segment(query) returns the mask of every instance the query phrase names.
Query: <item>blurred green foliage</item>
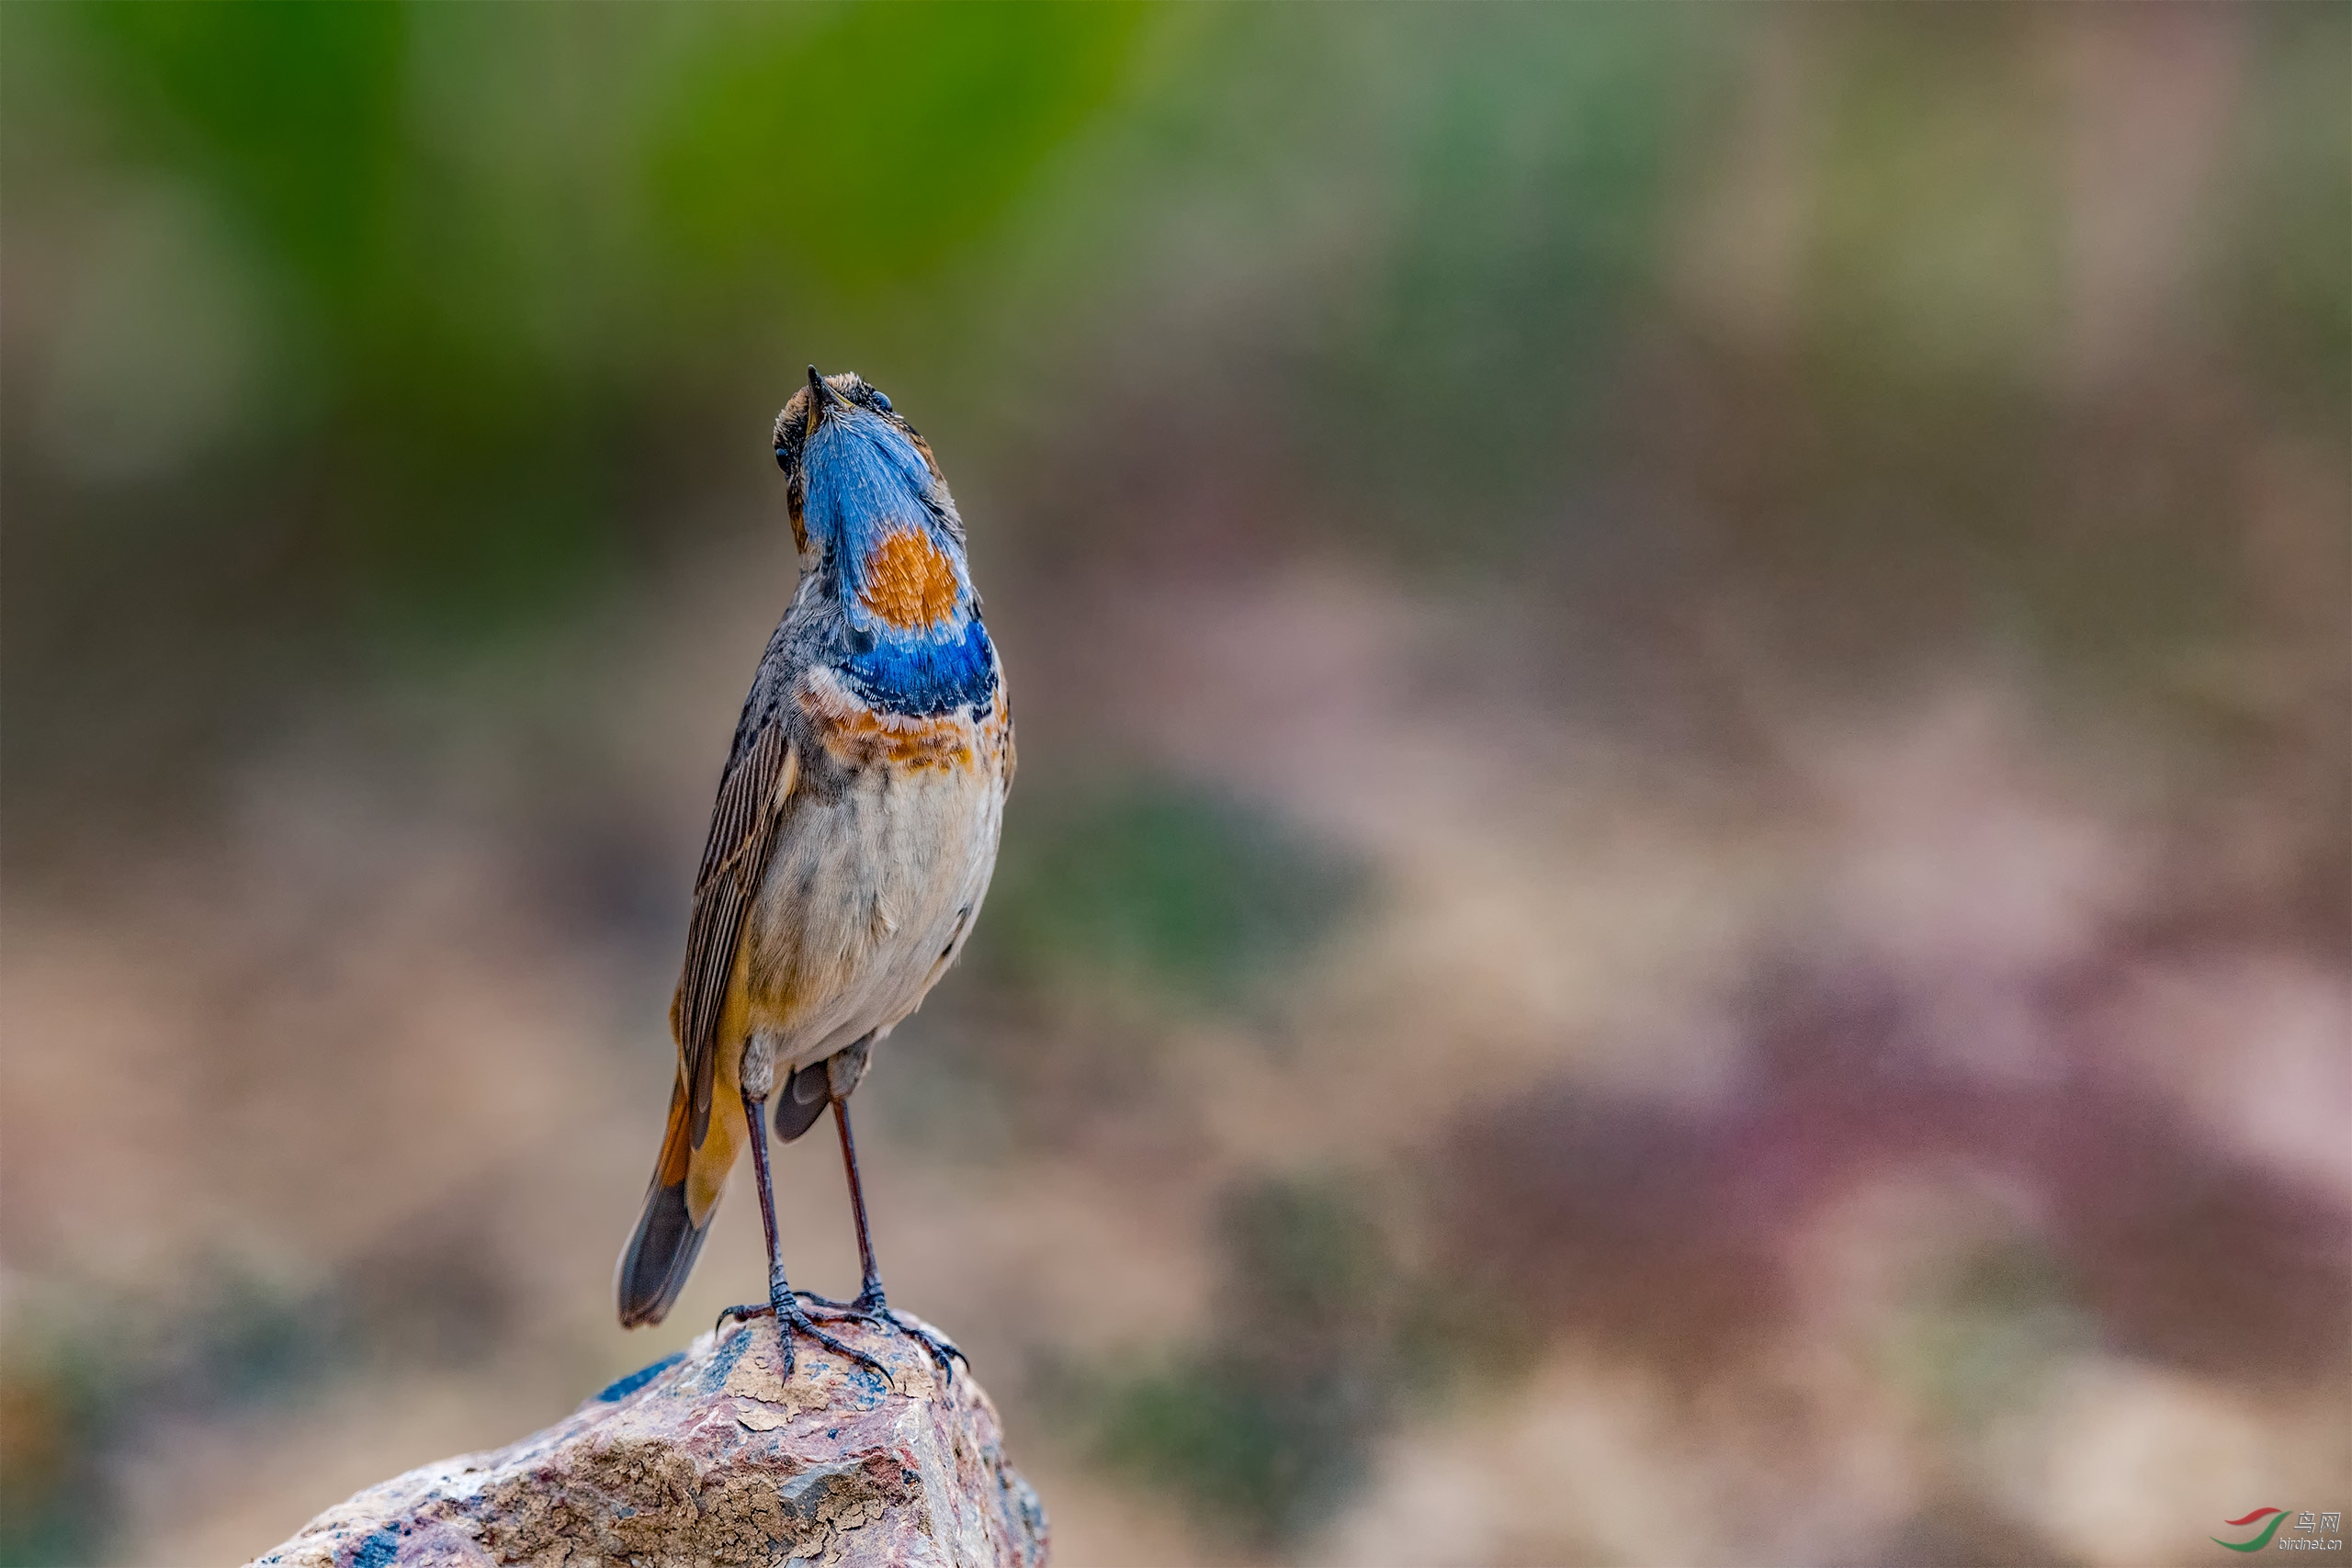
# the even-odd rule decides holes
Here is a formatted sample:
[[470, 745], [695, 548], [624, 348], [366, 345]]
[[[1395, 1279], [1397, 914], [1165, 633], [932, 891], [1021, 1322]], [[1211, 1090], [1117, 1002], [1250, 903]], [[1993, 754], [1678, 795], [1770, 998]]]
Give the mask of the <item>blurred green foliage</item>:
[[1244, 1007], [1316, 951], [1364, 890], [1364, 871], [1340, 852], [1238, 800], [1152, 780], [1056, 811], [1050, 806], [1010, 826], [975, 953], [979, 962], [1016, 983], [1054, 985], [1114, 996], [1141, 993], [1181, 1005], [1203, 1008]]
[[[361, 1260], [349, 1273], [312, 1291], [290, 1290], [243, 1273], [225, 1273], [159, 1303], [121, 1303], [97, 1314], [97, 1320], [17, 1310], [0, 1354], [0, 1568], [34, 1568], [106, 1561], [123, 1517], [121, 1452], [193, 1411], [211, 1415], [303, 1408], [340, 1383], [431, 1369], [478, 1367], [509, 1325], [509, 1307], [479, 1235], [461, 1225], [450, 1232], [423, 1231]], [[76, 1315], [92, 1310], [81, 1301], [68, 1305]]]
[[2097, 1344], [2097, 1321], [2058, 1258], [2043, 1244], [2014, 1236], [1977, 1247], [1918, 1283], [1919, 1288], [1892, 1321], [1884, 1351], [1894, 1385], [1905, 1388], [1935, 1412], [1943, 1428], [1978, 1434], [1995, 1418], [2014, 1413], [2047, 1394], [2050, 1375], [2067, 1358]]
[[408, 176], [405, 90], [411, 14], [400, 6], [365, 4], [285, 11], [257, 3], [197, 6], [136, 2], [70, 13], [120, 96], [124, 122], [141, 155], [179, 163], [234, 206], [267, 248], [322, 297], [339, 325], [360, 329], [380, 296], [401, 287], [398, 205]]
[[2011, 395], [2029, 385], [2062, 321], [2064, 248], [2063, 171], [2046, 155], [2050, 127], [2032, 76], [2038, 62], [2011, 31], [1949, 12], [1902, 22], [1870, 17], [1853, 29], [1825, 96], [1817, 219], [1812, 232], [1808, 299], [1823, 346], [1847, 370], [1883, 389], [1890, 377], [1928, 391], [1952, 382], [1964, 390], [1987, 376]]
[[99, 1458], [108, 1393], [85, 1361], [46, 1353], [28, 1367], [21, 1351], [12, 1354], [0, 1376], [0, 1568], [41, 1568], [96, 1560], [106, 1533], [101, 1523], [108, 1500]]
[[1676, 141], [1725, 61], [1702, 50], [1694, 14], [1671, 8], [1534, 6], [1420, 12], [1398, 17], [1390, 47], [1420, 62], [1408, 92], [1376, 101], [1383, 124], [1358, 128], [1396, 160], [1377, 261], [1359, 293], [1339, 302], [1309, 362], [1317, 440], [1355, 504], [1424, 547], [1432, 513], [1472, 557], [1490, 558], [1560, 521], [1560, 491], [1572, 483], [1618, 335], [1655, 288]]
[[662, 112], [652, 155], [656, 210], [683, 265], [741, 273], [770, 287], [815, 282], [830, 297], [881, 295], [933, 272], [1005, 211], [1036, 167], [1110, 96], [1144, 15], [1137, 6], [1014, 7], [849, 7], [809, 13], [790, 7], [752, 12], [698, 57]]
[[79, 1325], [30, 1335], [19, 1324], [0, 1360], [0, 1566], [32, 1568], [107, 1561], [123, 1508], [108, 1450], [150, 1421], [189, 1407], [242, 1408], [295, 1398], [314, 1389], [331, 1369], [336, 1351], [352, 1351], [296, 1302], [240, 1282], [162, 1325], [121, 1314], [101, 1328]]
[[[2137, 671], [2243, 618], [2214, 468], [2231, 432], [2184, 442], [2169, 424], [2087, 435], [2052, 363], [2080, 298], [2057, 33], [2000, 10], [1733, 13], [1639, 6], [1335, 10], [1102, 6], [198, 6], [130, 1], [8, 11], [0, 141], [10, 206], [6, 617], [10, 769], [129, 779], [135, 738], [195, 754], [259, 692], [382, 657], [455, 654], [561, 614], [762, 506], [767, 417], [808, 360], [865, 368], [954, 448], [958, 482], [989, 499], [998, 560], [1105, 561], [1191, 529], [1269, 548], [1304, 538], [1438, 570], [1570, 563], [1545, 584], [1577, 606], [1623, 594], [1625, 564], [1706, 548], [1842, 660], [1982, 630]], [[2254, 15], [2185, 262], [2202, 377], [2251, 386], [2273, 417], [2317, 433], [2340, 426], [2352, 356], [2345, 10], [2289, 6]], [[1727, 425], [1705, 400], [1626, 394], [1627, 347], [1704, 342], [1675, 279], [1706, 247], [1711, 203], [1782, 202], [1792, 292], [1756, 262], [1775, 361]], [[1685, 540], [1607, 502], [1631, 458], [1684, 471], [1723, 539]], [[1214, 507], [1170, 511], [1150, 485], [1196, 472], [1243, 489]], [[2094, 436], [2108, 469], [2151, 470], [2131, 487], [2085, 483], [2075, 471]], [[1745, 163], [1747, 143], [1778, 137], [1778, 163]]]
[[1244, 1185], [1227, 1198], [1221, 1230], [1225, 1284], [1204, 1344], [1164, 1370], [1110, 1383], [1095, 1393], [1101, 1450], [1108, 1461], [1148, 1483], [1188, 1498], [1231, 1533], [1264, 1545], [1295, 1540], [1335, 1512], [1365, 1472], [1371, 1442], [1389, 1416], [1399, 1373], [1392, 1335], [1399, 1289], [1392, 1251], [1364, 1197], [1346, 1177], [1267, 1179]]
[[[220, 615], [310, 636], [350, 626], [429, 641], [460, 638], [566, 604], [650, 548], [676, 509], [660, 496], [756, 482], [764, 411], [808, 357], [945, 389], [1008, 342], [1052, 334], [1063, 312], [1159, 288], [1170, 230], [1211, 225], [1245, 193], [1322, 186], [1365, 212], [1381, 261], [1363, 284], [1301, 314], [1275, 344], [1321, 391], [1293, 403], [1330, 480], [1363, 468], [1367, 515], [1402, 521], [1438, 497], [1524, 497], [1558, 473], [1564, 401], [1599, 384], [1605, 337], [1650, 262], [1683, 25], [1634, 10], [1490, 12], [1468, 21], [1397, 12], [1360, 31], [1307, 17], [1233, 12], [1204, 21], [1127, 6], [695, 6], [595, 9], [125, 3], [14, 18], [9, 161], [17, 205], [44, 226], [160, 184], [218, 229], [258, 372], [220, 393], [222, 437], [126, 487], [26, 473], [44, 575], [147, 591], [142, 611]], [[178, 353], [170, 319], [124, 357], [121, 422], [155, 428], [182, 416], [142, 401], [141, 367]], [[1275, 277], [1331, 261], [1261, 231], [1230, 259]], [[1030, 232], [1078, 240], [1010, 287], [1015, 212]], [[1520, 528], [1524, 508], [1488, 503], [1453, 524], [1469, 538]], [[237, 315], [224, 300], [194, 298], [182, 316]], [[1385, 431], [1430, 420], [1424, 440], [1400, 447]]]
[[[190, 186], [232, 220], [243, 254], [263, 277], [271, 381], [300, 381], [307, 406], [241, 479], [282, 511], [267, 464], [301, 463], [324, 491], [298, 524], [335, 594], [447, 637], [570, 595], [615, 562], [628, 477], [665, 397], [742, 344], [807, 333], [824, 316], [885, 311], [1000, 217], [1045, 157], [1115, 84], [1139, 14], [1120, 6], [885, 11], [852, 6], [574, 12], [427, 6], [129, 4], [67, 10], [23, 31], [35, 52], [66, 56], [96, 91], [105, 146], [80, 151]], [[756, 405], [729, 422], [752, 459], [763, 423]], [[233, 510], [209, 520], [216, 528], [252, 525]]]
[[2282, 9], [2253, 36], [2253, 85], [2229, 150], [2219, 224], [2231, 234], [2220, 265], [2228, 288], [2232, 333], [2245, 346], [2245, 368], [2264, 379], [2284, 404], [2352, 405], [2352, 288], [2347, 288], [2346, 256], [2352, 254], [2352, 94], [2346, 91], [2345, 62], [2352, 58], [2352, 6], [2315, 6]]

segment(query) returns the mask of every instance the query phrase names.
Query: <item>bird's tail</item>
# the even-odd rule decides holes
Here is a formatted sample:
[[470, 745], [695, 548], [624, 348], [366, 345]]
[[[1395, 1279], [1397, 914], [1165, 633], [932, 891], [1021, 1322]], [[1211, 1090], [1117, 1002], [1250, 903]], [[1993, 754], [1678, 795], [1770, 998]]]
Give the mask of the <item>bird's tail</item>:
[[736, 1086], [722, 1079], [715, 1083], [712, 1113], [702, 1145], [692, 1144], [692, 1108], [683, 1082], [674, 1087], [664, 1139], [641, 1216], [616, 1268], [616, 1289], [619, 1321], [625, 1328], [657, 1324], [667, 1314], [689, 1276], [743, 1138], [744, 1111]]

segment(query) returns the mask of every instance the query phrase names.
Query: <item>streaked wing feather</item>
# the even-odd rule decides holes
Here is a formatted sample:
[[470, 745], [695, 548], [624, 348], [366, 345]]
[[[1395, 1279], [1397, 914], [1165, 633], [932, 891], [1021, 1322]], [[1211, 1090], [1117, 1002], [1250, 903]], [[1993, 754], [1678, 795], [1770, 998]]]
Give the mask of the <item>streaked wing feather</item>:
[[698, 1148], [707, 1132], [718, 1045], [718, 1035], [746, 919], [766, 866], [782, 808], [797, 781], [797, 759], [779, 722], [772, 719], [757, 729], [748, 746], [739, 748], [721, 783], [714, 806], [710, 831], [698, 876], [675, 1008], [683, 1074], [692, 1094], [692, 1143]]

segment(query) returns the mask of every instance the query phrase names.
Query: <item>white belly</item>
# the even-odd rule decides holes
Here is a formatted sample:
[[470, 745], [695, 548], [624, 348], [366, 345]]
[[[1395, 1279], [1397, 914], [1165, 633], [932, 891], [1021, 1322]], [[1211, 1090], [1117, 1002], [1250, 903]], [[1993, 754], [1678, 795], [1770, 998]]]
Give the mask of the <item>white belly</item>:
[[823, 1059], [873, 1031], [886, 1031], [914, 1010], [956, 957], [978, 914], [995, 859], [1004, 795], [996, 767], [902, 769], [885, 764], [853, 773], [833, 797], [797, 796], [787, 807], [745, 936], [743, 1034], [763, 1032], [775, 1047], [777, 1074]]

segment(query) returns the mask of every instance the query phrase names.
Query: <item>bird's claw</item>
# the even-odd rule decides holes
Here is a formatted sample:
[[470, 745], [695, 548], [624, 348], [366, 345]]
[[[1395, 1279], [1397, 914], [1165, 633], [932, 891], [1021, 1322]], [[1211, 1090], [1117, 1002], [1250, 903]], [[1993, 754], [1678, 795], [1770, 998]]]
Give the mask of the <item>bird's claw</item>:
[[852, 1312], [860, 1310], [854, 1303], [842, 1301], [821, 1295], [812, 1291], [796, 1288], [790, 1293], [814, 1306], [835, 1312]]
[[962, 1361], [968, 1371], [969, 1359], [954, 1342], [900, 1316], [888, 1303], [886, 1297], [877, 1290], [866, 1290], [845, 1308], [854, 1316], [889, 1326], [917, 1341], [936, 1363], [944, 1378], [952, 1382], [955, 1361]]
[[887, 1303], [887, 1299], [875, 1292], [863, 1292], [852, 1301], [843, 1302], [796, 1288], [791, 1294], [826, 1311], [827, 1315], [891, 1329], [917, 1341], [938, 1366], [944, 1377], [953, 1380], [955, 1362], [962, 1361], [968, 1371], [968, 1357], [953, 1342], [900, 1316]]
[[794, 1289], [790, 1294], [820, 1308], [830, 1317], [866, 1323], [878, 1327], [888, 1327], [916, 1340], [935, 1362], [944, 1377], [952, 1381], [955, 1362], [960, 1361], [969, 1370], [968, 1357], [955, 1343], [899, 1315], [887, 1303], [887, 1298], [876, 1292], [864, 1292], [848, 1303], [826, 1297], [811, 1291]]
[[[753, 1317], [773, 1315], [778, 1318], [784, 1357], [783, 1378], [789, 1380], [797, 1365], [797, 1352], [792, 1339], [795, 1333], [804, 1334], [820, 1345], [875, 1371], [888, 1386], [896, 1387], [895, 1379], [889, 1369], [876, 1358], [818, 1328], [812, 1315], [792, 1298], [805, 1292], [789, 1292], [780, 1301], [728, 1307], [719, 1314], [713, 1331], [724, 1326], [729, 1317], [748, 1321]], [[831, 1316], [866, 1320], [866, 1314], [844, 1312], [827, 1314]]]

